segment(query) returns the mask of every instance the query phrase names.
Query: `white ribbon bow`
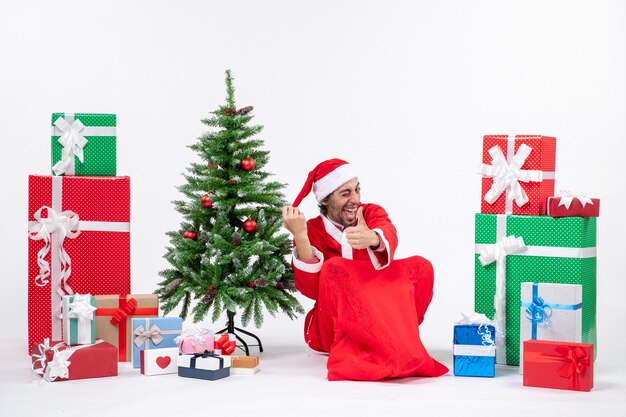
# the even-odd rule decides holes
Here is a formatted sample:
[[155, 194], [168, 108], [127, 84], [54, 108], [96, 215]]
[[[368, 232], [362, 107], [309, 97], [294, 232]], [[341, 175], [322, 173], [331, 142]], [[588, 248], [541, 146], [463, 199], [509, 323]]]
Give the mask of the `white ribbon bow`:
[[560, 202], [559, 202], [558, 206], [565, 206], [568, 210], [571, 204], [574, 199], [578, 199], [581, 203], [582, 207], [585, 207], [586, 204], [594, 205], [592, 199], [582, 194], [575, 191], [569, 190], [562, 190], [557, 194], [560, 198]]
[[[504, 355], [506, 351], [505, 346], [506, 312], [506, 256], [521, 251], [526, 248], [523, 237], [510, 236], [501, 238], [496, 244], [486, 246], [481, 252], [479, 256], [479, 260], [484, 267], [494, 262], [496, 263], [496, 289], [494, 297], [494, 303], [495, 313], [494, 318], [496, 330], [496, 338], [497, 354]], [[505, 360], [499, 358], [498, 363], [505, 363]]]
[[161, 335], [161, 331], [157, 325], [153, 324], [149, 330], [146, 330], [141, 324], [135, 331], [135, 336], [134, 343], [137, 347], [141, 347], [141, 346], [146, 340], [150, 339], [155, 345], [159, 345], [163, 341], [163, 337]]
[[479, 258], [479, 260], [484, 267], [495, 261], [497, 266], [503, 263], [507, 255], [520, 251], [526, 247], [523, 237], [516, 237], [512, 235], [507, 237], [503, 237], [500, 241], [495, 244], [485, 246], [481, 251]]
[[97, 309], [91, 303], [91, 294], [80, 295], [78, 293], [74, 295], [73, 302], [69, 304], [68, 318], [76, 318], [80, 321], [89, 321], [93, 320], [93, 312]]
[[485, 315], [481, 313], [471, 312], [473, 313], [460, 312], [462, 319], [455, 324], [471, 324], [492, 323], [492, 321]]
[[[40, 270], [35, 280], [36, 285], [41, 286], [47, 285], [49, 281], [50, 271], [50, 265], [45, 259], [51, 247], [51, 237], [54, 232], [56, 236], [53, 244], [58, 248], [58, 257], [60, 262], [61, 288], [57, 289], [61, 296], [64, 295], [63, 289], [69, 294], [73, 294], [71, 288], [66, 283], [71, 274], [71, 260], [63, 246], [64, 238], [75, 238], [80, 234], [79, 225], [79, 216], [75, 213], [71, 211], [64, 211], [58, 214], [51, 207], [43, 206], [33, 214], [36, 221], [30, 228], [29, 233], [30, 240], [44, 240], [44, 247], [38, 252], [37, 259]], [[47, 209], [47, 218], [42, 218], [42, 210]]]
[[[72, 363], [68, 360], [74, 352], [74, 350], [69, 348], [60, 351], [59, 348], [67, 345], [63, 343], [60, 343], [51, 348], [49, 338], [46, 338], [43, 343], [38, 345], [39, 354], [33, 353], [32, 357], [37, 359], [32, 364], [33, 375], [42, 377], [41, 382], [52, 382], [58, 378], [66, 379], [69, 378], [69, 365]], [[53, 350], [53, 357], [51, 361], [46, 362], [46, 351]], [[34, 368], [37, 364], [42, 366], [36, 369]]]
[[509, 190], [507, 199], [514, 200], [520, 208], [530, 200], [519, 182], [540, 182], [544, 179], [542, 171], [536, 170], [522, 170], [521, 168], [532, 150], [530, 146], [522, 144], [512, 159], [510, 165], [499, 146], [492, 147], [488, 152], [492, 158], [492, 165], [481, 164], [479, 168], [478, 173], [484, 177], [493, 178], [493, 184], [489, 191], [485, 194], [484, 198], [489, 204], [493, 204], [505, 190]]
[[47, 363], [45, 374], [45, 378], [49, 381], [53, 381], [58, 378], [62, 378], [66, 379], [69, 378], [69, 365], [72, 363], [68, 360], [71, 356], [74, 353], [72, 349], [65, 349], [61, 351], [57, 350], [56, 347], [52, 349], [54, 352], [52, 360]]
[[84, 156], [83, 149], [88, 142], [81, 132], [85, 127], [81, 121], [77, 119], [70, 124], [66, 119], [60, 117], [54, 122], [55, 126], [63, 133], [57, 141], [63, 146], [62, 155], [62, 159], [53, 166], [53, 170], [56, 175], [68, 174], [73, 175], [75, 171], [75, 163], [74, 158], [77, 157], [82, 164], [84, 161]]

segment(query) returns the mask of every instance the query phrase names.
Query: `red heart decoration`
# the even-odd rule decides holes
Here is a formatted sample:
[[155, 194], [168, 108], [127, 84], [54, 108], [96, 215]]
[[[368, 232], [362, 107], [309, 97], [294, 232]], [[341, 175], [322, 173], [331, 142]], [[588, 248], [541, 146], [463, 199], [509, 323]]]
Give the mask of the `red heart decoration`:
[[164, 369], [169, 365], [171, 361], [171, 357], [167, 356], [158, 356], [156, 360], [157, 365], [162, 369]]

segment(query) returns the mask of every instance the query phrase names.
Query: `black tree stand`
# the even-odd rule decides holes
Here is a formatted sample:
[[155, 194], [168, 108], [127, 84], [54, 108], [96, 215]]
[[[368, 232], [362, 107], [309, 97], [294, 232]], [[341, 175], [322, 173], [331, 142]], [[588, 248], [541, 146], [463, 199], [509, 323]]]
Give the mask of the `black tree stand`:
[[[245, 351], [246, 356], [249, 356], [249, 346], [258, 346], [260, 352], [263, 352], [262, 344], [258, 336], [252, 333], [237, 327], [234, 324], [234, 319], [235, 313], [228, 310], [227, 313], [228, 322], [227, 323], [227, 327], [216, 332], [216, 334], [220, 334], [225, 332], [234, 334], [236, 338], [244, 346], [242, 347], [238, 345], [237, 347]], [[237, 331], [253, 338], [259, 343], [255, 345], [249, 345], [235, 332]]]

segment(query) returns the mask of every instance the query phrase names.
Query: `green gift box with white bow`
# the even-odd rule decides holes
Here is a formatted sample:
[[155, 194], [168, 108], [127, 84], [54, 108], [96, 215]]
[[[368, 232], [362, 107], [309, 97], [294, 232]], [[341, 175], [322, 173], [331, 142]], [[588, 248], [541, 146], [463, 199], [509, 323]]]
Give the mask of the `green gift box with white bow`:
[[116, 176], [116, 114], [65, 113], [52, 113], [52, 171], [54, 175], [99, 176]]
[[96, 326], [95, 315], [96, 308], [95, 297], [88, 294], [77, 294], [73, 295], [67, 295], [63, 296], [62, 304], [63, 318], [63, 341], [69, 345], [83, 345], [95, 343]]
[[497, 328], [496, 337], [497, 363], [505, 363], [509, 365], [520, 365], [520, 298], [522, 282], [533, 282], [582, 285], [582, 302], [585, 307], [582, 313], [582, 342], [596, 344], [596, 218], [532, 216], [481, 214], [475, 214], [475, 310], [494, 319]]

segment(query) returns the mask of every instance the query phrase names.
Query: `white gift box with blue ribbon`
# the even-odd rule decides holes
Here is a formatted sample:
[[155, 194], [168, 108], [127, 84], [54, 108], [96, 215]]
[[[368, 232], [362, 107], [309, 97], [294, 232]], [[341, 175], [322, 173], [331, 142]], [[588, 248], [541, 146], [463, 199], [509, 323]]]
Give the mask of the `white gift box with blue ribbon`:
[[520, 373], [523, 373], [523, 344], [525, 340], [545, 340], [569, 342], [581, 342], [582, 336], [582, 285], [574, 284], [560, 284], [524, 282], [521, 285], [520, 344]]
[[454, 366], [454, 376], [460, 376], [483, 377], [495, 377], [496, 352], [495, 341], [496, 331], [492, 321], [482, 314], [473, 313], [471, 316], [463, 313], [464, 319], [454, 324], [453, 344]]

